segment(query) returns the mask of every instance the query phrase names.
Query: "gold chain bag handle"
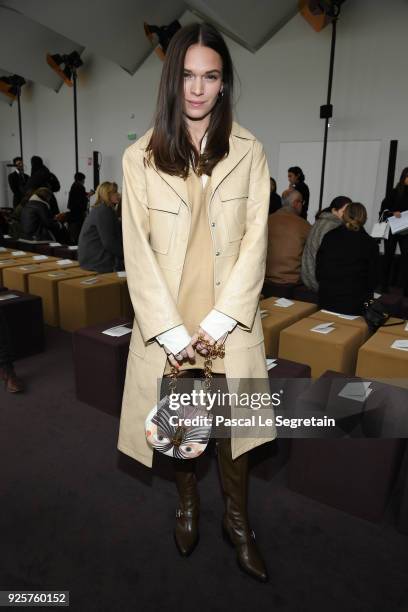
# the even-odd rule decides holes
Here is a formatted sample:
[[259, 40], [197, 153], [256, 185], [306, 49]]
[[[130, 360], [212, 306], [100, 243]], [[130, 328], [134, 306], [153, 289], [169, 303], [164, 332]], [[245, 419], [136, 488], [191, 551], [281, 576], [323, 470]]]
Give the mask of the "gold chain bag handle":
[[[196, 457], [204, 451], [207, 446], [212, 426], [212, 418], [205, 409], [191, 406], [180, 406], [175, 414], [174, 410], [170, 408], [170, 396], [176, 392], [178, 369], [172, 365], [170, 374], [169, 389], [169, 395], [165, 396], [150, 412], [145, 422], [146, 439], [150, 446], [162, 453], [173, 457], [187, 459]], [[219, 357], [223, 359], [225, 355], [224, 344], [225, 340], [221, 345], [212, 345], [199, 334], [198, 341], [204, 345], [208, 352], [204, 361], [204, 388], [207, 393], [211, 386], [213, 360]], [[180, 423], [173, 425], [170, 417], [188, 418], [192, 421], [195, 417], [200, 417], [205, 423], [197, 425], [187, 425]]]

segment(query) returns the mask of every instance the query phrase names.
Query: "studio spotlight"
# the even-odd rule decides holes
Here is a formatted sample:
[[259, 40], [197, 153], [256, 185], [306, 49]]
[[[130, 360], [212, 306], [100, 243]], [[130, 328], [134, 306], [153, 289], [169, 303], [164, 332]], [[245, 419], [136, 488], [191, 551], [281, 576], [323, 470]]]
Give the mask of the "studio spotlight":
[[78, 137], [77, 114], [77, 69], [83, 65], [83, 63], [78, 52], [74, 50], [71, 54], [52, 54], [48, 53], [46, 56], [47, 63], [69, 87], [73, 87], [74, 113], [74, 128], [75, 150], [75, 171], [78, 172]]
[[22, 86], [26, 83], [25, 79], [18, 75], [14, 75], [10, 76], [6, 76], [0, 77], [0, 89], [5, 95], [9, 97], [14, 101], [18, 96]]
[[181, 29], [181, 24], [176, 20], [171, 23], [167, 26], [162, 26], [150, 25], [145, 22], [144, 25], [144, 31], [151, 43], [155, 48], [155, 52], [162, 61], [164, 60], [167, 49], [171, 39], [178, 30]]
[[11, 105], [17, 98], [18, 108], [19, 138], [20, 138], [20, 155], [23, 160], [23, 142], [22, 129], [21, 106], [21, 88], [26, 84], [26, 80], [22, 77], [16, 74], [13, 75], [0, 77], [0, 89], [5, 95], [11, 99]]

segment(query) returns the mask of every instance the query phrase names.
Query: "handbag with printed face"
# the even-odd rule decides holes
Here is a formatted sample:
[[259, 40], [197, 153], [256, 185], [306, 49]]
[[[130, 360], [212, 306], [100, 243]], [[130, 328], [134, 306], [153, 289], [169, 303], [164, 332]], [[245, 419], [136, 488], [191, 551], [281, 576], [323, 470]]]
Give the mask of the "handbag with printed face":
[[[155, 450], [171, 457], [182, 459], [194, 459], [203, 453], [208, 444], [212, 427], [212, 414], [204, 406], [178, 404], [175, 409], [174, 403], [176, 384], [178, 374], [177, 368], [173, 366], [171, 370], [169, 386], [169, 391], [149, 413], [145, 421], [145, 433], [148, 444]], [[210, 389], [212, 374], [211, 370], [212, 360], [218, 357], [224, 358], [224, 346], [212, 346], [206, 343], [203, 339], [199, 338], [209, 351], [204, 363], [204, 379], [203, 384], [205, 392]], [[185, 371], [191, 375], [191, 371]]]

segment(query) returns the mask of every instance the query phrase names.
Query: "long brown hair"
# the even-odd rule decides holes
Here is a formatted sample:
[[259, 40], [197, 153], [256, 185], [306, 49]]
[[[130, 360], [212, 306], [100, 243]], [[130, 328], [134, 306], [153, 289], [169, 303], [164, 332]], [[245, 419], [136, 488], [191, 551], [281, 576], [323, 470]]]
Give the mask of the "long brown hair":
[[358, 202], [352, 202], [346, 207], [343, 217], [343, 221], [348, 230], [354, 231], [358, 231], [365, 225], [367, 218], [367, 213], [366, 209], [364, 205]]
[[[168, 174], [186, 178], [189, 172], [190, 163], [192, 163], [198, 174], [211, 174], [214, 167], [221, 159], [229, 153], [229, 140], [232, 124], [233, 67], [231, 57], [225, 41], [216, 28], [206, 23], [195, 23], [181, 28], [172, 39], [167, 50], [160, 83], [153, 132], [147, 148], [149, 162], [151, 155], [157, 168]], [[195, 43], [211, 48], [220, 55], [222, 62], [222, 70], [223, 92], [211, 112], [205, 151], [200, 156], [191, 141], [183, 114], [184, 86], [184, 64], [186, 53], [189, 47]]]

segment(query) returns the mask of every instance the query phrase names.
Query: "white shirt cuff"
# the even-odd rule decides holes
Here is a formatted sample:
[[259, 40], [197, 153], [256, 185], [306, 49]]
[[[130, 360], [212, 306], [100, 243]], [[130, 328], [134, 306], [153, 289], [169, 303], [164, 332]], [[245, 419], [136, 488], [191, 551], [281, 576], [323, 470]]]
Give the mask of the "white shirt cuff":
[[164, 345], [175, 355], [185, 348], [190, 342], [191, 338], [186, 329], [184, 325], [181, 324], [156, 336], [156, 340], [162, 345]]
[[213, 309], [203, 320], [200, 324], [200, 327], [206, 332], [213, 337], [215, 341], [222, 337], [225, 333], [233, 330], [237, 323], [237, 321], [225, 314], [217, 310]]

